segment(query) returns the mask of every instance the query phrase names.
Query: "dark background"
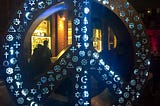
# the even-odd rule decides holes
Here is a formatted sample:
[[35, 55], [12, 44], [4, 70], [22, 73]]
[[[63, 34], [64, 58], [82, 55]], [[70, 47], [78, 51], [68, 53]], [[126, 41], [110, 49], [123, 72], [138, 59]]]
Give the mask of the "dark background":
[[[151, 38], [152, 38], [156, 39], [158, 43], [157, 47], [160, 49], [160, 27], [160, 0], [128, 0], [138, 12], [141, 17], [142, 18], [146, 28], [149, 32], [150, 39]], [[152, 73], [151, 75], [151, 79], [149, 79], [148, 83], [145, 87], [141, 100], [142, 101], [139, 106], [160, 106], [160, 74], [159, 76], [160, 70], [159, 66], [160, 62], [160, 55], [158, 57], [156, 53], [156, 56], [152, 57], [153, 62], [151, 63], [155, 65], [151, 65], [151, 69], [150, 69]], [[24, 0], [0, 0], [0, 46], [4, 38], [6, 32], [13, 18], [16, 11], [23, 4]], [[4, 101], [8, 100], [8, 98], [6, 95], [5, 99], [1, 98], [0, 99], [0, 105], [2, 105], [1, 102]], [[152, 13], [148, 13], [148, 10], [152, 11], [150, 12]], [[1, 54], [1, 50], [0, 49], [0, 54]], [[5, 92], [8, 92], [6, 91], [2, 90]], [[3, 58], [1, 57], [0, 57], [0, 59]], [[3, 61], [0, 61], [0, 62], [1, 63]], [[8, 105], [3, 105], [6, 106]], [[160, 52], [158, 53], [160, 54]], [[1, 90], [1, 86], [0, 88]], [[3, 55], [0, 55], [1, 56]], [[1, 66], [0, 68], [1, 69]], [[3, 70], [0, 70], [1, 71]]]
[[[158, 0], [128, 0], [133, 6], [137, 11], [143, 15], [144, 22], [147, 28], [148, 28], [148, 27], [150, 23], [150, 22], [154, 23], [154, 26], [160, 25], [160, 11], [158, 15], [156, 12], [156, 9], [159, 8], [160, 8], [160, 1]], [[4, 34], [6, 32], [6, 28], [8, 28], [8, 26], [11, 21], [11, 20], [15, 13], [15, 9], [16, 11], [21, 6], [24, 1], [25, 0], [0, 0], [0, 34]], [[147, 10], [151, 10], [150, 9], [152, 10], [152, 14], [147, 14]], [[152, 22], [155, 21], [157, 22]]]

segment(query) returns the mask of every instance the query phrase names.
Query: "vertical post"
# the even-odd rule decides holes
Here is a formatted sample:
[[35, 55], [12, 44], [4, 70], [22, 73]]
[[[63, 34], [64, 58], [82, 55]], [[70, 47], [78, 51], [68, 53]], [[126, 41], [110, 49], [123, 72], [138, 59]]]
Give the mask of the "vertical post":
[[91, 1], [89, 0], [73, 0], [71, 4], [72, 12], [73, 16], [72, 18], [73, 28], [72, 33], [73, 31], [73, 45], [79, 49], [88, 49], [90, 47], [91, 43], [91, 27], [90, 23], [91, 17]]
[[[91, 42], [92, 37], [91, 34], [91, 1], [93, 0], [72, 0], [72, 3], [71, 1], [67, 1], [69, 2], [69, 9], [70, 15], [72, 22], [72, 48], [70, 49], [75, 50], [79, 55], [79, 53], [84, 55], [88, 53], [86, 52], [92, 47]], [[75, 82], [76, 82], [74, 86], [75, 86], [74, 97], [75, 98], [73, 102], [74, 102], [74, 106], [89, 106], [90, 104], [90, 96], [88, 72], [86, 66], [87, 68], [87, 62], [86, 58], [88, 58], [87, 56], [85, 57], [81, 56], [83, 57], [79, 58], [79, 61], [81, 61], [81, 66], [77, 66], [75, 72], [76, 73], [74, 77], [75, 77]]]

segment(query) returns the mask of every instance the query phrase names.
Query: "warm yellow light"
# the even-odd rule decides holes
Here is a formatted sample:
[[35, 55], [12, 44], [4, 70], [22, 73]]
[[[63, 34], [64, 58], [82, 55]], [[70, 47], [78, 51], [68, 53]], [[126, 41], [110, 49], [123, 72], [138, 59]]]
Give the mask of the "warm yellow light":
[[68, 20], [68, 45], [71, 45], [72, 43], [72, 21], [70, 20]]
[[33, 33], [33, 36], [46, 36], [49, 32], [48, 33], [49, 28], [48, 30], [48, 24], [49, 24], [47, 20], [43, 20], [38, 26]]
[[151, 9], [148, 9], [147, 12], [149, 14], [153, 13], [152, 12]]
[[93, 47], [98, 51], [96, 52], [101, 52], [102, 50], [102, 37], [101, 30], [99, 29], [93, 29], [93, 37], [94, 35], [93, 43]]
[[115, 34], [114, 36], [114, 48], [118, 47], [117, 46], [117, 39]]
[[67, 19], [64, 17], [60, 18], [64, 21]]

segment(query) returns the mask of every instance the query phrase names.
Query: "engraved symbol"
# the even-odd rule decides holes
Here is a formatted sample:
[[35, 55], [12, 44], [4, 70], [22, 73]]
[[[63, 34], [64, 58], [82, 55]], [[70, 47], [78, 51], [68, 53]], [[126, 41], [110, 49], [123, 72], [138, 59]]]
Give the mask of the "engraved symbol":
[[73, 0], [74, 6], [76, 6], [77, 0]]
[[73, 53], [77, 50], [74, 46], [70, 49], [72, 52]]
[[103, 0], [103, 3], [104, 5], [109, 4], [109, 0]]
[[21, 16], [22, 12], [23, 11], [19, 10], [17, 12], [19, 19]]
[[77, 25], [81, 24], [80, 23], [80, 20], [77, 18], [74, 19], [74, 24]]
[[81, 28], [81, 30], [83, 33], [87, 33], [87, 27], [85, 26]]
[[76, 92], [75, 95], [76, 98], [80, 98], [81, 95], [80, 92]]
[[19, 97], [19, 91], [15, 91], [14, 95], [17, 97], [18, 95]]
[[50, 5], [52, 4], [52, 0], [46, 0], [46, 2], [49, 6]]
[[66, 65], [67, 63], [63, 57], [60, 61], [60, 65]]
[[13, 75], [13, 68], [10, 68], [10, 67], [6, 69], [6, 73], [11, 75], [12, 73]]
[[84, 13], [87, 14], [90, 12], [90, 9], [87, 7], [84, 8]]
[[9, 41], [13, 41], [14, 37], [13, 36], [9, 34], [9, 35], [6, 36], [6, 40]]
[[47, 78], [43, 76], [42, 78], [41, 76], [41, 81], [42, 83], [46, 83], [47, 82]]
[[78, 75], [80, 74], [76, 74], [76, 76], [75, 76], [78, 83], [78, 81], [80, 76]]
[[10, 61], [11, 64], [15, 65], [17, 63], [17, 59], [15, 58], [11, 58]]
[[7, 53], [9, 52], [5, 52], [4, 54], [6, 59], [7, 59], [9, 54]]
[[29, 90], [27, 89], [22, 89], [21, 93], [23, 94], [21, 95], [27, 96], [29, 92]]
[[17, 42], [13, 45], [17, 48], [19, 48], [20, 44]]
[[35, 5], [35, 0], [29, 0], [29, 4], [32, 6]]
[[120, 14], [121, 17], [125, 17], [125, 12], [123, 11], [121, 11]]
[[81, 82], [85, 84], [86, 84], [88, 79], [87, 80], [87, 76], [84, 76], [81, 78]]
[[19, 25], [20, 24], [20, 20], [16, 18], [16, 19], [13, 20], [14, 25]]
[[18, 89], [22, 88], [22, 86], [23, 82], [16, 82], [17, 87]]
[[86, 6], [87, 5], [90, 3], [88, 2], [90, 1], [86, 0], [83, 2]]
[[7, 77], [6, 80], [6, 82], [10, 84], [11, 83], [13, 82], [13, 78], [11, 77]]
[[10, 54], [13, 55], [14, 53], [14, 48], [12, 47], [10, 47]]
[[59, 65], [55, 65], [57, 66], [54, 66], [54, 70], [57, 72], [60, 72], [61, 68]]
[[8, 47], [9, 49], [9, 45], [5, 43], [3, 46], [3, 49], [4, 47], [6, 51]]
[[24, 103], [24, 98], [21, 97], [17, 99], [17, 103], [21, 105]]
[[129, 26], [130, 29], [133, 29], [134, 27], [134, 23], [130, 23]]
[[67, 68], [74, 68], [73, 64], [70, 62], [69, 62], [67, 66]]
[[37, 92], [37, 89], [33, 88], [32, 90], [31, 88], [31, 92], [34, 96]]
[[53, 87], [56, 86], [52, 83], [49, 85], [51, 90], [53, 90]]
[[11, 25], [8, 30], [8, 32], [16, 32], [15, 28]]
[[20, 73], [17, 73], [14, 77], [14, 79], [18, 81], [21, 80], [22, 76]]

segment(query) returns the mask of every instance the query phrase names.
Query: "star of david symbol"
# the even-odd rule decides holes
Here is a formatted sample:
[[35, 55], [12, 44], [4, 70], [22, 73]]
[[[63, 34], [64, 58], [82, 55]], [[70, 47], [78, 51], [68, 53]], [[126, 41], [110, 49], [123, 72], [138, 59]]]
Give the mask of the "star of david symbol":
[[[143, 26], [138, 20], [135, 21], [139, 24], [136, 24], [130, 20], [131, 17], [125, 17], [129, 14], [123, 10], [121, 10], [117, 13], [115, 12], [118, 5], [113, 4], [119, 4], [115, 1], [109, 0], [79, 0], [75, 0], [70, 4], [73, 9], [73, 13], [74, 17], [72, 19], [74, 23], [73, 28], [73, 43], [57, 61], [56, 61], [51, 69], [38, 78], [37, 82], [32, 84], [35, 87], [30, 88], [26, 88], [22, 86], [23, 82], [21, 74], [22, 71], [20, 66], [18, 60], [20, 54], [19, 50], [21, 46], [18, 42], [22, 39], [20, 35], [15, 41], [11, 41], [14, 39], [10, 36], [7, 36], [6, 40], [12, 42], [10, 46], [15, 47], [17, 55], [11, 57], [11, 59], [8, 59], [9, 56], [7, 54], [7, 60], [3, 60], [4, 65], [4, 69], [11, 68], [15, 71], [9, 70], [5, 73], [9, 74], [5, 79], [11, 91], [14, 92], [18, 105], [23, 105], [26, 103], [32, 106], [38, 105], [43, 98], [47, 95], [52, 94], [57, 86], [64, 80], [70, 76], [74, 82], [73, 84], [74, 88], [74, 94], [73, 92], [74, 100], [74, 106], [87, 106], [91, 105], [91, 102], [90, 79], [93, 75], [97, 79], [103, 83], [103, 86], [108, 87], [113, 94], [116, 98], [114, 105], [130, 105], [136, 100], [132, 98], [138, 98], [140, 95], [140, 91], [143, 85], [141, 81], [146, 79], [141, 79], [147, 74], [142, 71], [145, 70], [145, 64], [143, 64], [143, 60], [139, 60], [142, 70], [136, 67], [134, 71], [132, 79], [139, 78], [139, 80], [137, 81], [132, 80], [128, 82], [123, 80], [123, 78], [115, 71], [110, 67], [108, 62], [104, 59], [102, 55], [96, 51], [91, 43], [92, 41], [92, 37], [90, 33], [91, 7], [92, 2], [97, 2], [102, 5], [114, 12], [124, 22], [126, 21], [127, 28], [129, 27], [131, 32], [136, 29], [142, 32]], [[135, 47], [138, 51], [142, 51], [142, 47], [146, 46], [148, 44], [143, 44], [139, 41], [135, 41]], [[35, 6], [36, 9], [48, 8], [42, 0], [37, 7]], [[26, 7], [32, 6], [35, 4], [36, 0], [29, 0], [29, 4], [25, 3]], [[28, 18], [28, 21], [33, 21], [27, 16], [34, 13], [23, 13], [23, 10], [21, 14], [25, 14], [26, 18]], [[142, 53], [146, 63], [148, 62], [147, 57], [148, 57], [148, 53]], [[125, 4], [125, 8], [132, 8], [126, 0]], [[17, 25], [23, 24], [23, 20], [19, 23], [17, 19]], [[75, 35], [81, 35], [76, 41]], [[138, 76], [139, 71], [143, 73], [142, 76]], [[7, 31], [16, 33], [11, 26], [13, 31], [9, 30]], [[146, 33], [141, 33], [144, 38]], [[29, 90], [25, 94], [24, 89]], [[4, 47], [6, 53], [7, 51], [7, 47]], [[79, 16], [80, 12], [84, 16]], [[14, 77], [9, 76], [11, 73]], [[140, 55], [136, 55], [138, 59]], [[14, 85], [18, 84], [18, 87], [14, 86]], [[21, 96], [22, 91], [24, 97]], [[81, 22], [82, 19], [86, 22]], [[149, 51], [147, 48], [145, 51]], [[21, 35], [21, 32], [17, 32], [20, 34]], [[113, 5], [108, 5], [110, 3]], [[25, 7], [25, 12], [27, 9]], [[137, 67], [139, 65], [136, 63]], [[7, 44], [9, 43], [4, 43]]]

